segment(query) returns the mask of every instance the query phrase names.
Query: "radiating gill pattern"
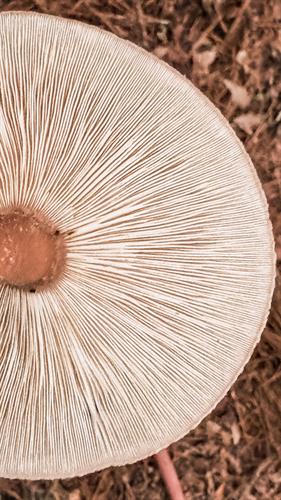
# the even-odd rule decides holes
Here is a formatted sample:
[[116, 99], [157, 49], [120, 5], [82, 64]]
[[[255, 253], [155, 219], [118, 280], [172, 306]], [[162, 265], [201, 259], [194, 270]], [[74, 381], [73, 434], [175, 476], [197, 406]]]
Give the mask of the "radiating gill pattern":
[[267, 317], [274, 280], [273, 242], [265, 199], [252, 164], [228, 125], [212, 104], [181, 75], [144, 51], [101, 30], [75, 22], [34, 14], [10, 13], [0, 15], [0, 209], [16, 205], [39, 211], [55, 223], [66, 237], [67, 261], [64, 275], [54, 288], [33, 294], [1, 284], [0, 292], [0, 476], [26, 478], [56, 478], [88, 473], [108, 466], [135, 461], [155, 452], [181, 437], [197, 424], [220, 400], [243, 368], [259, 338]]

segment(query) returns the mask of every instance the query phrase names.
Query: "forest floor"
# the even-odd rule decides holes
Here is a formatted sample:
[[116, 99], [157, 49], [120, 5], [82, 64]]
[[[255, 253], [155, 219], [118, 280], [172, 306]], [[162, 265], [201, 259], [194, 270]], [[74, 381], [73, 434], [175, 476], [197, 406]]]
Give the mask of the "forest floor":
[[[280, 0], [78, 0], [0, 0], [0, 11], [13, 10], [30, 10], [78, 19], [102, 27], [147, 49], [166, 61], [184, 74], [209, 97], [229, 121], [244, 144], [254, 163], [268, 199], [275, 237], [278, 258], [277, 283], [271, 313], [261, 341], [242, 375], [213, 413], [195, 430], [171, 447], [171, 454], [188, 500], [281, 500], [281, 268], [281, 4]], [[16, 499], [79, 500], [163, 500], [168, 498], [155, 461], [151, 458], [133, 465], [107, 470], [80, 478], [62, 481], [24, 481], [0, 479], [0, 500]]]

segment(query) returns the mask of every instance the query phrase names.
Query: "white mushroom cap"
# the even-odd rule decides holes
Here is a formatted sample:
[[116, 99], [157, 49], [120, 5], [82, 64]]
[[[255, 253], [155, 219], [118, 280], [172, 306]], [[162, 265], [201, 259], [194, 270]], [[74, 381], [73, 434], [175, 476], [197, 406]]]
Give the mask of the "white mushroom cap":
[[148, 456], [183, 436], [203, 419], [226, 393], [251, 355], [265, 324], [273, 291], [275, 257], [266, 201], [252, 163], [230, 127], [216, 108], [186, 79], [167, 65], [139, 48], [97, 28], [76, 22], [36, 14], [9, 13], [0, 15], [0, 212], [16, 206], [39, 213], [53, 223], [64, 236], [67, 254], [64, 272], [55, 286], [34, 292], [2, 282], [0, 288], [0, 476], [24, 478], [54, 478], [85, 474], [108, 466], [129, 463]]

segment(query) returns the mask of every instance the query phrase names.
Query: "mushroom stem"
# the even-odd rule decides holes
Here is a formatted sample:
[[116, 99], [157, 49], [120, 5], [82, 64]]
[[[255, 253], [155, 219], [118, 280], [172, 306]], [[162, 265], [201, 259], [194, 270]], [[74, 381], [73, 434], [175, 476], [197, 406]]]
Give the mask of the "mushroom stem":
[[44, 221], [34, 215], [17, 209], [0, 214], [0, 282], [4, 282], [10, 285], [20, 287], [42, 287], [51, 283], [57, 279], [63, 267], [64, 259], [64, 244], [62, 236]]
[[184, 494], [176, 471], [167, 449], [164, 449], [154, 455], [154, 457], [158, 465], [161, 474], [167, 488], [169, 494], [172, 500], [185, 500]]

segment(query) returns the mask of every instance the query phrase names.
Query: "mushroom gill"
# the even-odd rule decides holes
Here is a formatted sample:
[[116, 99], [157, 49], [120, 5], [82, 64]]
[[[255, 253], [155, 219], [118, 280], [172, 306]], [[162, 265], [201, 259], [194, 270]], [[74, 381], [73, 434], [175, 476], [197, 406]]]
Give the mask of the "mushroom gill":
[[[167, 65], [141, 49], [102, 30], [73, 21], [31, 13], [5, 13], [0, 16], [0, 243], [10, 237], [10, 252], [16, 252], [18, 269], [0, 266], [0, 476], [23, 478], [59, 478], [85, 474], [109, 466], [132, 462], [152, 454], [183, 436], [206, 416], [227, 392], [251, 355], [266, 322], [274, 284], [274, 262], [273, 240], [266, 201], [254, 168], [244, 149], [219, 111], [186, 79]], [[12, 225], [6, 214], [14, 207], [21, 211]], [[26, 242], [20, 240], [19, 223], [26, 228]], [[51, 286], [39, 286], [36, 293], [30, 293], [30, 287], [47, 281]], [[30, 253], [25, 253], [28, 238], [30, 242]], [[31, 222], [37, 229], [33, 235]]]

